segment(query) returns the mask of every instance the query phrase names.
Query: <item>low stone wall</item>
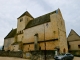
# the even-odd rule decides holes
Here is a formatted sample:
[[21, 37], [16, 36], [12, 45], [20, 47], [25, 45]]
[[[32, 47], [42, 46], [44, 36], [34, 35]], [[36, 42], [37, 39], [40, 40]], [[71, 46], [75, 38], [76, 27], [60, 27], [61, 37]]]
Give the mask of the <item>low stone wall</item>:
[[[41, 51], [29, 51], [29, 52], [25, 52], [24, 54], [23, 52], [19, 51], [14, 52], [14, 51], [0, 51], [0, 56], [4, 56], [4, 57], [7, 56], [7, 57], [21, 57], [22, 58], [22, 57], [25, 58], [28, 57], [28, 59], [31, 59], [31, 60], [44, 60], [45, 59], [45, 54], [46, 54], [46, 60], [54, 59], [54, 54], [55, 54], [55, 51], [52, 50], [47, 50], [46, 52], [45, 50], [41, 50]], [[29, 55], [30, 52], [30, 55]], [[28, 54], [27, 53], [28, 53]], [[24, 56], [25, 55], [25, 56]], [[29, 55], [29, 56], [28, 55]], [[29, 57], [30, 56], [30, 57]]]
[[[54, 59], [55, 51], [51, 50], [46, 50], [48, 51], [42, 50], [40, 51], [30, 51], [31, 56], [31, 60], [45, 60], [45, 53], [46, 55], [46, 60]], [[28, 53], [29, 53], [29, 52], [28, 51]]]
[[15, 51], [0, 51], [0, 56], [4, 56], [11, 57], [23, 57], [23, 52], [19, 51], [13, 52]]
[[75, 56], [80, 57], [80, 50], [70, 50], [69, 53], [73, 54]]

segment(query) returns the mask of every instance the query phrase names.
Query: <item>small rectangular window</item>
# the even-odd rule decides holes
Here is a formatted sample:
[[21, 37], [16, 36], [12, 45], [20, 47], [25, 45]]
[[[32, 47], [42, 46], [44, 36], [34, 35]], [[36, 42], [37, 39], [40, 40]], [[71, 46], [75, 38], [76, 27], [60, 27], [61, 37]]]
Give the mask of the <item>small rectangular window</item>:
[[80, 48], [80, 45], [78, 45], [78, 48]]
[[21, 17], [20, 22], [23, 21], [23, 17], [22, 19]]
[[46, 23], [47, 28], [48, 27], [48, 23]]
[[71, 45], [68, 45], [69, 50], [71, 47]]

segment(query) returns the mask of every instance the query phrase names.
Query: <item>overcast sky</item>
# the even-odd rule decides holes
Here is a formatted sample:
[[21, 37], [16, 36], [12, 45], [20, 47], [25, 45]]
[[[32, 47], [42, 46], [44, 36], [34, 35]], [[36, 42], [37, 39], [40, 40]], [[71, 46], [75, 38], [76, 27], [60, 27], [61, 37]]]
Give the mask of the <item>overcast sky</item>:
[[0, 46], [3, 45], [4, 37], [9, 33], [12, 28], [16, 28], [17, 26], [17, 19], [20, 15], [26, 11], [30, 12], [30, 13], [34, 18], [42, 15], [53, 11], [59, 8], [60, 8], [62, 15], [65, 21], [66, 29], [67, 36], [72, 28], [74, 30], [80, 35], [80, 27], [79, 29], [80, 23], [80, 0], [0, 0]]

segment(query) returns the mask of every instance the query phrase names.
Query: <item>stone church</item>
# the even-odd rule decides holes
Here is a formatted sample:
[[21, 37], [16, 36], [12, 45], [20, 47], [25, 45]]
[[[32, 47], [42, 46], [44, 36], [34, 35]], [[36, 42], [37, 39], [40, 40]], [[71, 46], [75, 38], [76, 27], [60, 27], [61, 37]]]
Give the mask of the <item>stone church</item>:
[[44, 50], [49, 51], [58, 50], [60, 53], [64, 53], [68, 52], [67, 43], [66, 34], [65, 23], [61, 13], [60, 9], [58, 9], [54, 11], [43, 15], [36, 18], [33, 17], [28, 11], [24, 12], [21, 16], [17, 18], [17, 27], [16, 29], [12, 29], [4, 39], [4, 50], [7, 51], [22, 51], [26, 53], [27, 52], [31, 51]]

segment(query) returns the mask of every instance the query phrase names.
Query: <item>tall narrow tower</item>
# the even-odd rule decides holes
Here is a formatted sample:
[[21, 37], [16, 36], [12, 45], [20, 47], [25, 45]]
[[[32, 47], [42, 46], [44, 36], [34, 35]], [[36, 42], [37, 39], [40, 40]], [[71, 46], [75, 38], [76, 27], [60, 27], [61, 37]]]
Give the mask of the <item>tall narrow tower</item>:
[[26, 12], [25, 12], [18, 18], [17, 19], [17, 33], [18, 33], [22, 32], [25, 27], [29, 21], [33, 19], [33, 18], [27, 10]]
[[17, 36], [18, 34], [17, 38], [17, 42], [21, 42], [23, 39], [23, 31], [30, 20], [33, 20], [33, 18], [27, 10], [26, 12], [25, 12], [18, 18], [17, 19]]

